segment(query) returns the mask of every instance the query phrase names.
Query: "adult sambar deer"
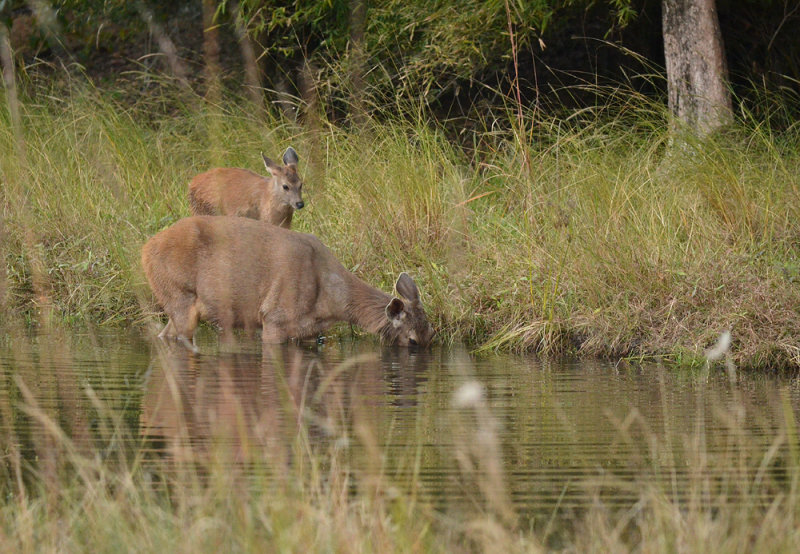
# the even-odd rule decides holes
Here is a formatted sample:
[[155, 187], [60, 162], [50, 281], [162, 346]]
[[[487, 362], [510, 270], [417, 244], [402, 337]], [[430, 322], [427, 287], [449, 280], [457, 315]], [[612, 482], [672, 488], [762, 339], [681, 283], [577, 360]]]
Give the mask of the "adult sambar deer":
[[199, 320], [211, 321], [221, 328], [224, 340], [235, 327], [250, 330], [261, 328], [263, 342], [278, 343], [290, 339], [315, 337], [336, 322], [350, 322], [380, 336], [384, 341], [401, 345], [429, 345], [434, 333], [424, 313], [417, 286], [408, 274], [401, 273], [395, 285], [401, 298], [393, 297], [365, 283], [344, 268], [329, 249], [313, 235], [296, 232], [246, 218], [197, 216], [183, 219], [153, 236], [142, 248], [142, 265], [154, 295], [170, 319], [159, 336], [174, 338], [195, 352], [193, 335]]
[[263, 160], [270, 177], [265, 177], [246, 169], [236, 168], [215, 168], [194, 177], [189, 185], [189, 199], [191, 214], [196, 215], [226, 215], [241, 216], [264, 221], [287, 228], [290, 227], [294, 211], [303, 208], [302, 191], [303, 184], [297, 172], [298, 155], [290, 146], [283, 155], [283, 167], [261, 153]]

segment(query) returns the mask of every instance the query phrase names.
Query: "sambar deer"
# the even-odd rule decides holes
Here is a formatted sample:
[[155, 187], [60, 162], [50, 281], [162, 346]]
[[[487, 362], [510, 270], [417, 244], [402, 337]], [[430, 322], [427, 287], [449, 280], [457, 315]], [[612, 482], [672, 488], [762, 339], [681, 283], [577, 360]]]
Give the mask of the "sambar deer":
[[298, 155], [292, 147], [288, 147], [282, 158], [284, 165], [278, 164], [262, 153], [263, 162], [271, 177], [265, 177], [249, 170], [238, 168], [215, 168], [195, 176], [189, 184], [189, 202], [192, 215], [224, 215], [241, 216], [260, 220], [286, 228], [290, 228], [294, 211], [303, 208], [302, 191], [303, 184], [297, 172]]
[[391, 344], [427, 346], [435, 334], [425, 315], [416, 284], [407, 273], [401, 273], [396, 283], [397, 292], [404, 298], [393, 297], [363, 282], [343, 266], [326, 246], [314, 236], [289, 230], [258, 221], [239, 217], [194, 216], [180, 220], [152, 237], [142, 248], [142, 265], [152, 291], [170, 319], [159, 335], [163, 338], [174, 338], [195, 352], [193, 334], [200, 319], [218, 324], [225, 340], [236, 327], [250, 331], [260, 327], [264, 343], [280, 343], [292, 338], [302, 339], [316, 336], [336, 322], [348, 322], [358, 325]]

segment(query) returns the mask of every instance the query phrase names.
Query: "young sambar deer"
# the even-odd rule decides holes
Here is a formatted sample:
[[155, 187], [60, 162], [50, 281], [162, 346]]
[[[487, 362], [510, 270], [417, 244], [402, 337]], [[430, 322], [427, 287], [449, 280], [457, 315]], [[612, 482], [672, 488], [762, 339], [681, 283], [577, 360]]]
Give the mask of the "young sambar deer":
[[395, 285], [401, 298], [393, 297], [363, 282], [343, 266], [328, 248], [313, 235], [296, 232], [246, 218], [197, 216], [180, 220], [149, 239], [142, 248], [142, 263], [150, 288], [170, 319], [159, 336], [163, 338], [174, 338], [194, 352], [193, 334], [200, 319], [216, 323], [222, 330], [223, 338], [230, 337], [233, 328], [260, 329], [264, 343], [280, 343], [292, 338], [302, 339], [316, 336], [336, 322], [349, 322], [379, 336], [388, 344], [428, 346], [435, 332], [425, 316], [416, 284], [408, 274], [401, 273]]
[[303, 208], [302, 191], [303, 184], [297, 172], [298, 155], [290, 146], [283, 155], [283, 167], [261, 153], [263, 160], [270, 177], [265, 177], [246, 169], [236, 168], [215, 168], [194, 177], [189, 185], [189, 202], [192, 215], [224, 215], [241, 216], [260, 220], [289, 229], [294, 211]]

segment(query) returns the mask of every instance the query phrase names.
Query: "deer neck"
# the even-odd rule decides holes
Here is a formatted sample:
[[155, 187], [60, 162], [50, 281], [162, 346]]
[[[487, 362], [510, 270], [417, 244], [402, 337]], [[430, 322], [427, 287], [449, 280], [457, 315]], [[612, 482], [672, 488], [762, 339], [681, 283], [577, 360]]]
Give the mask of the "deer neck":
[[350, 285], [350, 293], [346, 308], [346, 321], [358, 325], [368, 332], [379, 335], [383, 338], [389, 338], [393, 327], [386, 314], [385, 310], [392, 297], [382, 291], [367, 284], [353, 275]]
[[291, 225], [294, 210], [286, 204], [278, 202], [271, 198], [261, 207], [261, 219], [268, 222], [288, 229]]

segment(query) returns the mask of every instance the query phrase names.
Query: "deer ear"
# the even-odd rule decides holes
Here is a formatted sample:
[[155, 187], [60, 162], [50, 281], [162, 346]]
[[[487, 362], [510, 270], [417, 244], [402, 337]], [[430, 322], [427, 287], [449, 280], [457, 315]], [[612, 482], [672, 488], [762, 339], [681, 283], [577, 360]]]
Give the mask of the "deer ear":
[[385, 308], [385, 312], [388, 319], [393, 322], [397, 321], [403, 311], [404, 305], [403, 301], [398, 298], [393, 298], [390, 302]]
[[270, 174], [272, 174], [274, 170], [280, 169], [278, 168], [281, 167], [277, 164], [271, 159], [266, 156], [265, 156], [262, 151], [261, 155], [263, 159], [266, 168]]
[[298, 156], [295, 150], [290, 146], [285, 152], [282, 159], [284, 164], [287, 165], [297, 164], [299, 160]]
[[409, 301], [416, 302], [420, 300], [418, 288], [413, 280], [406, 272], [402, 272], [397, 281], [395, 287], [398, 293]]

